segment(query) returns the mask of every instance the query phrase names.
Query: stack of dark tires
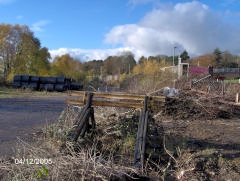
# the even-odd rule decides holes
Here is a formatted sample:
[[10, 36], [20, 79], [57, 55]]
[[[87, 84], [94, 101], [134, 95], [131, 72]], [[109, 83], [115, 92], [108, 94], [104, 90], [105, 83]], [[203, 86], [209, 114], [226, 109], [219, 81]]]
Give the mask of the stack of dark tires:
[[22, 84], [21, 83], [21, 76], [17, 75], [16, 77], [15, 75], [13, 81], [12, 86], [16, 88], [20, 88]]
[[43, 91], [43, 90], [50, 91], [57, 91], [76, 90], [80, 90], [84, 87], [82, 85], [76, 82], [71, 78], [61, 77], [53, 77], [37, 76], [19, 75], [15, 75], [13, 81], [13, 87], [17, 88], [21, 88], [25, 89], [28, 88], [32, 90], [36, 90]]

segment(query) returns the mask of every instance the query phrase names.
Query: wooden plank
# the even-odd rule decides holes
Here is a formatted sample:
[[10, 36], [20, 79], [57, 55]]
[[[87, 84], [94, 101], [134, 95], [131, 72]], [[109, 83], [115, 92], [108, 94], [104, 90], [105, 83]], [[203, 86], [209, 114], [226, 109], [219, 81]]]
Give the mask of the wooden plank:
[[[126, 102], [109, 101], [93, 100], [92, 103], [93, 106], [101, 106], [118, 107], [135, 108], [142, 108], [143, 106], [144, 105], [140, 103]], [[80, 105], [84, 105], [84, 102], [81, 100], [68, 100], [67, 103], [70, 104]]]
[[[139, 100], [144, 100], [144, 95], [127, 94], [119, 93], [113, 93], [97, 92], [93, 92], [93, 98], [97, 98], [114, 99], [120, 100], [124, 99]], [[80, 97], [84, 96], [84, 93], [86, 92], [79, 91], [75, 91], [71, 93], [71, 96], [82, 96]]]
[[[92, 105], [95, 106], [102, 106], [117, 107], [134, 108], [143, 108], [143, 102], [126, 102], [114, 101], [98, 100], [92, 100]], [[164, 107], [164, 103], [152, 104], [151, 105], [151, 101], [149, 101], [148, 109], [153, 110], [158, 110]], [[67, 104], [82, 105], [84, 105], [85, 104], [83, 100], [79, 100], [73, 99], [75, 100], [67, 100]]]
[[[113, 93], [97, 92], [93, 92], [93, 101], [94, 99], [94, 98], [101, 99], [101, 98], [108, 99], [125, 100], [144, 101], [143, 100], [146, 95], [142, 95], [121, 93]], [[149, 100], [159, 101], [161, 102], [165, 102], [165, 97], [163, 96], [149, 96]], [[72, 91], [70, 95], [73, 96], [78, 96], [85, 97], [83, 96], [87, 93], [84, 91]]]
[[97, 98], [103, 98], [112, 99], [123, 100], [127, 99], [125, 100], [143, 100], [144, 98], [144, 96], [140, 95], [127, 94], [117, 93], [104, 93], [96, 92], [95, 94], [94, 92], [94, 97]]
[[71, 91], [69, 94], [69, 96], [77, 96], [84, 97], [86, 93], [86, 91]]
[[149, 101], [153, 101], [162, 102], [166, 102], [166, 97], [164, 96], [149, 96]]

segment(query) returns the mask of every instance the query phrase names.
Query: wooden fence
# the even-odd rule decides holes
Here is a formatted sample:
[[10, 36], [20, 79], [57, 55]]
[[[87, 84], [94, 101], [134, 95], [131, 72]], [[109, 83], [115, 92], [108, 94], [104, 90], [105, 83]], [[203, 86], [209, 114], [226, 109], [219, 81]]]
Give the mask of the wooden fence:
[[[123, 93], [115, 93], [95, 92], [73, 91], [71, 94], [72, 98], [66, 102], [69, 104], [80, 105], [84, 105], [84, 107], [77, 117], [76, 121], [75, 121], [73, 129], [69, 133], [68, 137], [72, 141], [76, 141], [80, 135], [82, 138], [87, 130], [88, 132], [90, 128], [94, 129], [96, 125], [95, 123], [93, 106], [105, 106], [116, 107], [133, 108], [137, 108], [141, 109], [138, 127], [134, 157], [134, 165], [143, 169], [144, 165], [146, 145], [146, 140], [148, 128], [148, 121], [151, 116], [150, 114], [151, 110], [159, 110], [165, 107], [165, 101], [166, 97], [162, 96], [150, 96], [133, 94]], [[88, 120], [91, 119], [91, 122]]]

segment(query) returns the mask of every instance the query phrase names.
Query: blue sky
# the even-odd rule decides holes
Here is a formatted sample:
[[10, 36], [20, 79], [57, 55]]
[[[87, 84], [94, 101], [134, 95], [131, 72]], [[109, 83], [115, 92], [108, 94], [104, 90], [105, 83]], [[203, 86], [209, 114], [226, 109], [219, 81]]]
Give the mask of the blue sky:
[[181, 52], [185, 49], [193, 56], [211, 52], [217, 47], [224, 51], [230, 51], [231, 53], [240, 55], [240, 0], [209, 0], [189, 1], [171, 0], [173, 1], [159, 0], [58, 0], [0, 0], [0, 23], [28, 25], [34, 33], [36, 37], [40, 39], [42, 46], [46, 47], [50, 50], [52, 57], [67, 53], [83, 61], [95, 59], [104, 59], [108, 56], [113, 55], [118, 55], [126, 51], [131, 51], [135, 56], [136, 60], [141, 56], [159, 55], [160, 54], [172, 55], [174, 45], [178, 47], [177, 52]]

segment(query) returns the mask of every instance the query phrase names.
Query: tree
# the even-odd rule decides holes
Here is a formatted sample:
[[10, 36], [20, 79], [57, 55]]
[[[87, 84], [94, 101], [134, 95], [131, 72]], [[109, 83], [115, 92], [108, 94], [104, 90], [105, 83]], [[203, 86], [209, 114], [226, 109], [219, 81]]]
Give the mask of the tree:
[[148, 60], [147, 59], [146, 57], [142, 56], [141, 56], [139, 60], [139, 64], [144, 63], [144, 61]]
[[20, 25], [0, 24], [0, 60], [3, 65], [4, 69], [4, 80], [11, 80], [14, 74], [28, 74], [41, 75], [43, 72], [45, 76], [50, 69], [49, 63], [50, 55], [47, 48], [42, 48], [41, 45], [40, 40], [34, 36], [34, 32], [30, 31], [29, 27], [25, 25], [21, 26]]
[[103, 73], [108, 75], [112, 75], [120, 73], [120, 67], [117, 60], [117, 56], [111, 56], [107, 57], [104, 61], [103, 66]]
[[41, 48], [40, 48], [36, 53], [32, 61], [31, 60], [30, 69], [30, 74], [35, 75], [48, 76], [50, 73], [50, 67], [51, 69], [50, 63], [49, 61], [51, 57], [49, 52], [47, 48], [45, 47]]
[[238, 68], [237, 57], [238, 56], [235, 56], [228, 52], [222, 52], [221, 59], [219, 67], [223, 67], [234, 68]]
[[188, 62], [189, 62], [191, 66], [198, 66], [202, 67], [201, 66], [203, 67], [214, 66], [215, 68], [216, 64], [216, 60], [214, 55], [212, 54], [206, 54], [193, 58], [189, 59]]
[[36, 74], [37, 72], [36, 68], [35, 68], [37, 63], [36, 63], [38, 55], [38, 52], [40, 48], [40, 41], [36, 38], [34, 36], [32, 32], [27, 28], [26, 28], [23, 33], [20, 34], [20, 42], [17, 46], [18, 51], [16, 55], [16, 58], [13, 63], [13, 73], [16, 74]]
[[69, 54], [66, 54], [61, 56], [55, 57], [55, 58], [52, 64], [52, 75], [57, 76], [71, 77], [77, 81], [84, 80], [83, 75], [81, 71], [82, 65], [80, 61], [71, 57]]
[[189, 59], [190, 58], [187, 51], [185, 50], [181, 53], [180, 57], [182, 61], [185, 61]]
[[126, 53], [126, 51], [124, 55], [123, 53], [119, 58], [121, 61], [121, 67], [120, 72], [121, 74], [126, 73], [130, 74], [133, 68], [136, 64], [136, 62], [134, 58], [134, 55], [130, 52]]
[[165, 67], [164, 66], [163, 62], [160, 63], [156, 60], [146, 61], [146, 60], [143, 62], [138, 64], [134, 67], [133, 72], [135, 74], [141, 74], [145, 76], [158, 76], [162, 71], [161, 72], [161, 67]]
[[220, 63], [221, 59], [221, 55], [222, 53], [219, 48], [216, 48], [213, 53], [215, 56], [215, 61], [216, 59], [217, 67]]
[[95, 75], [93, 76], [99, 76], [101, 74], [101, 70], [103, 65], [103, 60], [93, 60], [91, 61], [85, 62], [83, 65], [83, 66], [82, 70], [86, 72], [93, 72], [91, 73]]
[[130, 54], [126, 54], [126, 51], [125, 54], [121, 54], [120, 56], [110, 56], [106, 59], [104, 60], [103, 65], [103, 72], [106, 74], [110, 74], [112, 75], [117, 74], [130, 73], [135, 65], [136, 65], [136, 62], [134, 58], [133, 54], [129, 53]]
[[[18, 25], [13, 26], [9, 24], [0, 24], [0, 60], [3, 66], [4, 72], [4, 80], [6, 80], [11, 71], [13, 62], [14, 59], [15, 61], [17, 50], [17, 46], [20, 41], [20, 37], [21, 27]], [[23, 26], [22, 28], [24, 28]]]

